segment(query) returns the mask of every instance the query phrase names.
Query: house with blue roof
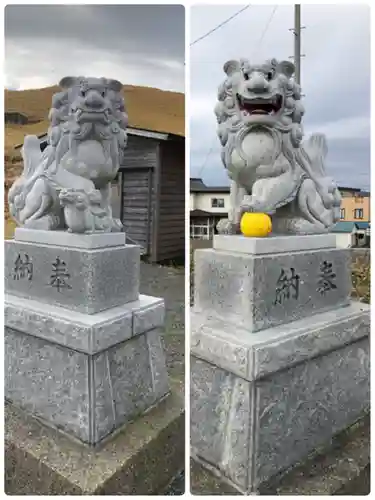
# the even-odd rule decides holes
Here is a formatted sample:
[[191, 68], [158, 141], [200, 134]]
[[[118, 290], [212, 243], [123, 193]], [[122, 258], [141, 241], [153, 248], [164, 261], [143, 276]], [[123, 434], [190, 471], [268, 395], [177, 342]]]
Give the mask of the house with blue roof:
[[370, 231], [370, 223], [362, 221], [355, 222], [349, 221], [339, 221], [334, 227], [332, 231], [336, 236], [336, 242], [338, 247], [343, 248], [348, 248], [355, 247], [366, 246], [369, 241]]

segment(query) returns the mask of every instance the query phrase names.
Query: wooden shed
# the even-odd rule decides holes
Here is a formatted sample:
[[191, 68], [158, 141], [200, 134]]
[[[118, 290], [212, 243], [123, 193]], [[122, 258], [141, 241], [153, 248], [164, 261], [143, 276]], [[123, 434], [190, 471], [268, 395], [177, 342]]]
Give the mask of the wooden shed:
[[130, 129], [128, 133], [128, 146], [125, 152], [125, 157], [117, 179], [113, 186], [112, 199], [114, 212], [123, 222], [128, 242], [139, 244], [144, 255], [152, 262], [156, 262], [183, 257], [185, 248], [185, 139], [177, 135]]
[[4, 120], [5, 124], [23, 125], [27, 124], [29, 120], [27, 115], [23, 113], [16, 111], [6, 111], [4, 114]]
[[[125, 85], [123, 89], [127, 111], [129, 116], [128, 143], [124, 158], [117, 177], [113, 183], [112, 196], [112, 203], [114, 215], [122, 220], [128, 242], [140, 245], [144, 256], [151, 262], [161, 262], [167, 260], [184, 258], [185, 248], [185, 127], [184, 94], [147, 87], [140, 87]], [[54, 86], [49, 88], [15, 92], [5, 91], [5, 108], [31, 114], [39, 122], [32, 125], [19, 126], [18, 135], [13, 131], [5, 137], [12, 138], [14, 148], [21, 147], [24, 135], [29, 134], [37, 135], [41, 140], [41, 150], [47, 145], [46, 132], [49, 124], [47, 119], [52, 95], [60, 89]]]

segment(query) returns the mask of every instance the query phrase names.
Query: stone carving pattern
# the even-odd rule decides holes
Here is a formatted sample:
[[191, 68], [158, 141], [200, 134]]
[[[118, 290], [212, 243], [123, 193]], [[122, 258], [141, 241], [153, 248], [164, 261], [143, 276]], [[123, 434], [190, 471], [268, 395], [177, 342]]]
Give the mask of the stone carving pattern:
[[18, 225], [33, 229], [56, 230], [65, 230], [76, 233], [103, 232], [120, 232], [123, 226], [119, 220], [113, 219], [110, 200], [111, 182], [117, 174], [127, 142], [126, 128], [128, 121], [123, 98], [120, 93], [123, 85], [116, 80], [103, 78], [65, 77], [60, 81], [61, 91], [53, 96], [51, 109], [49, 113], [48, 146], [42, 153], [37, 136], [26, 136], [21, 150], [24, 166], [23, 173], [15, 182], [9, 191], [9, 210]]
[[315, 133], [306, 141], [302, 142], [303, 136], [302, 119], [304, 114], [300, 86], [292, 79], [295, 69], [292, 62], [272, 59], [260, 65], [251, 65], [248, 60], [230, 60], [223, 66], [227, 79], [219, 86], [217, 103], [214, 109], [218, 124], [218, 135], [222, 148], [221, 158], [231, 180], [230, 197], [230, 207], [227, 219], [220, 220], [217, 231], [223, 234], [238, 234], [241, 217], [244, 212], [267, 212], [272, 218], [273, 232], [281, 234], [316, 234], [329, 232], [335, 223], [339, 220], [341, 196], [334, 180], [326, 175], [324, 162], [328, 151], [325, 135]]

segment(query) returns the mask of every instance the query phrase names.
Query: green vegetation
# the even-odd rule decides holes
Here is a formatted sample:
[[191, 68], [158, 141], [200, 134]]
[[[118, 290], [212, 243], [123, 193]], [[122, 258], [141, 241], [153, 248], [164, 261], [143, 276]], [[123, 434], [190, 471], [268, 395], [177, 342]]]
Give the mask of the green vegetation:
[[371, 272], [370, 251], [368, 250], [365, 255], [353, 259], [352, 268], [352, 294], [353, 298], [356, 298], [362, 302], [369, 304], [370, 302], [370, 297], [371, 289], [370, 291], [371, 281]]

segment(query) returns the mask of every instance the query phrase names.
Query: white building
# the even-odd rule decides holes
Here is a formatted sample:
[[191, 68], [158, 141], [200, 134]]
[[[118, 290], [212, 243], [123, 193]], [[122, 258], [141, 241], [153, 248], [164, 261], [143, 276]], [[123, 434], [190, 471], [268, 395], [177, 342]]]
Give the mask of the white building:
[[217, 187], [206, 186], [201, 179], [195, 178], [190, 178], [190, 237], [194, 239], [211, 239], [216, 232], [216, 226], [219, 220], [228, 216], [229, 198], [229, 186]]
[[[206, 186], [200, 178], [190, 178], [190, 237], [194, 239], [210, 240], [217, 233], [216, 226], [219, 220], [228, 216], [229, 202], [229, 186], [218, 187]], [[346, 248], [367, 246], [370, 238], [370, 222], [357, 222], [340, 221], [334, 227], [332, 231], [336, 236], [336, 240], [338, 248]]]

